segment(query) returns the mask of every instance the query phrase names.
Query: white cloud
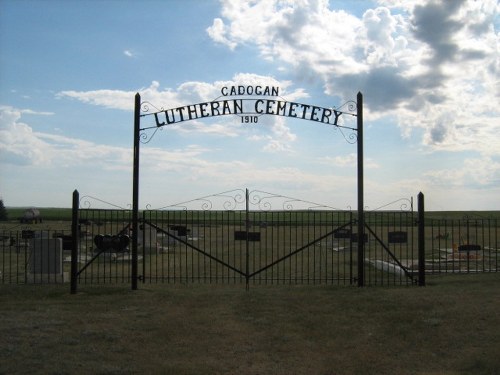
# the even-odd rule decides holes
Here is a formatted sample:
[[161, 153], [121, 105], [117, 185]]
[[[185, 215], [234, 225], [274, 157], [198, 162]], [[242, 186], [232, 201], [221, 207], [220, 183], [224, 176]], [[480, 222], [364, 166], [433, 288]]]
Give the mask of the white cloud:
[[[106, 90], [78, 91], [69, 90], [67, 91], [62, 91], [56, 94], [56, 97], [60, 99], [65, 98], [72, 98], [93, 105], [102, 106], [107, 108], [134, 111], [134, 99], [136, 92], [116, 90]], [[158, 91], [159, 83], [154, 80], [149, 87], [137, 90], [142, 94], [144, 100], [150, 100], [162, 103], [163, 102], [172, 103], [174, 106], [178, 104], [176, 101], [176, 95], [168, 90], [162, 91]]]
[[436, 186], [461, 186], [459, 187], [476, 186], [479, 190], [485, 187], [491, 187], [498, 186], [500, 182], [500, 162], [495, 160], [490, 157], [465, 159], [462, 168], [458, 168], [442, 170], [436, 169], [427, 172], [424, 177], [426, 179], [432, 184]]
[[0, 152], [2, 163], [24, 166], [34, 166], [41, 168], [77, 167], [91, 162], [100, 169], [128, 169], [132, 162], [129, 150], [124, 148], [109, 146], [53, 134], [34, 131], [31, 126], [21, 121], [22, 113], [27, 111], [9, 107], [0, 107]]
[[258, 85], [267, 86], [278, 86], [280, 89], [280, 96], [284, 97], [288, 100], [295, 100], [309, 96], [303, 88], [293, 89], [291, 81], [280, 81], [272, 77], [248, 73], [237, 73], [231, 80], [223, 81], [216, 81], [211, 83], [195, 81], [187, 82], [180, 84], [176, 89], [168, 88], [161, 90], [159, 82], [153, 81], [149, 87], [145, 88], [140, 88], [136, 91], [106, 90], [82, 91], [75, 91], [71, 90], [58, 92], [55, 96], [60, 99], [65, 98], [72, 98], [90, 104], [114, 109], [127, 110], [133, 110], [134, 97], [137, 91], [141, 94], [141, 100], [148, 103], [151, 107], [151, 111], [167, 109], [202, 102], [212, 101], [221, 97], [221, 88], [225, 86], [243, 85], [248, 86], [254, 86]]
[[[257, 0], [250, 2], [238, 2], [222, 0], [222, 17], [216, 20], [223, 40], [233, 48], [237, 45], [256, 45], [264, 58], [284, 63], [302, 77], [314, 76], [324, 80], [326, 94], [341, 96], [341, 101], [351, 98], [358, 90], [364, 93], [367, 120], [389, 115], [398, 120], [403, 134], [408, 136], [415, 127], [424, 129], [423, 143], [435, 149], [445, 148], [450, 151], [475, 150], [485, 153], [500, 153], [500, 114], [497, 103], [500, 97], [498, 78], [500, 71], [500, 34], [494, 25], [500, 11], [500, 5], [494, 0], [445, 2], [430, 0], [395, 1], [379, 0], [380, 7], [367, 10], [361, 18], [333, 8], [336, 3], [323, 0], [297, 1]], [[484, 147], [485, 136], [495, 147]]]
[[[318, 158], [318, 161], [323, 164], [327, 164], [335, 167], [339, 167], [343, 168], [344, 167], [355, 168], [357, 165], [357, 153], [349, 153], [351, 154], [341, 156], [331, 157], [324, 157]], [[370, 158], [366, 158], [363, 162], [365, 168], [370, 169], [376, 169], [380, 168], [380, 165]]]
[[[216, 81], [211, 83], [196, 81], [182, 83], [175, 89], [161, 89], [159, 83], [154, 80], [149, 87], [139, 89], [143, 103], [148, 107], [146, 112], [152, 113], [166, 109], [202, 102], [207, 102], [222, 98], [221, 88], [240, 85], [249, 86], [270, 86], [279, 87], [280, 95], [288, 100], [296, 100], [309, 97], [308, 93], [302, 88], [293, 88], [291, 81], [280, 81], [272, 77], [248, 73], [238, 73], [231, 80], [223, 81]], [[97, 90], [84, 92], [72, 91], [63, 91], [57, 94], [58, 99], [72, 98], [88, 104], [123, 110], [133, 110], [135, 92], [131, 92], [116, 90]], [[204, 134], [218, 136], [235, 137], [249, 132], [246, 127], [241, 124], [235, 124], [234, 119], [220, 119], [216, 122], [202, 123], [198, 121], [192, 121], [172, 125], [168, 128], [179, 133]], [[292, 133], [290, 129], [282, 118], [275, 117], [269, 120], [260, 119], [259, 125], [268, 134], [265, 138], [267, 142], [263, 149], [270, 152], [290, 151], [290, 143], [296, 141], [296, 135]]]
[[[19, 166], [27, 168], [35, 167], [37, 171], [50, 170], [70, 170], [79, 176], [73, 176], [84, 186], [85, 175], [80, 172], [89, 168], [107, 171], [122, 171], [129, 174], [132, 168], [132, 154], [129, 148], [104, 145], [62, 135], [36, 132], [27, 124], [22, 121], [22, 111], [15, 108], [5, 106], [0, 108], [0, 158], [4, 166]], [[285, 184], [300, 178], [302, 171], [256, 166], [251, 163], [236, 160], [220, 161], [211, 161], [206, 156], [215, 150], [197, 145], [188, 145], [181, 149], [167, 150], [162, 148], [146, 147], [141, 150], [142, 170], [145, 180], [165, 179], [165, 173], [174, 173], [176, 178], [185, 182], [202, 181], [216, 181], [219, 186], [239, 186], [252, 183], [259, 184], [281, 183]], [[271, 130], [269, 134], [279, 133], [283, 139], [293, 141], [293, 137], [284, 126], [279, 126], [275, 132]], [[284, 150], [288, 148], [286, 142], [267, 137], [268, 147], [275, 146]], [[194, 122], [195, 127], [201, 125]]]
[[[290, 167], [277, 167], [265, 165], [260, 165], [245, 161], [238, 160], [230, 161], [208, 161], [196, 157], [175, 170], [169, 170], [181, 184], [192, 186], [205, 194], [209, 192], [219, 192], [220, 187], [235, 188], [247, 187], [251, 190], [255, 188], [301, 198], [306, 191], [310, 200], [345, 208], [345, 202], [352, 198], [352, 187], [356, 183], [351, 179], [333, 175], [326, 176], [320, 173], [313, 173]], [[154, 181], [164, 179], [165, 173], [161, 177], [157, 174], [150, 174], [145, 177], [149, 181], [147, 189], [153, 194], [161, 189], [150, 188], [155, 185]], [[167, 205], [175, 203], [174, 199], [159, 196], [155, 201], [164, 200], [158, 205]], [[337, 192], [333, 200], [331, 194], [332, 188]], [[310, 199], [312, 195], [316, 199]]]
[[229, 41], [225, 36], [224, 34], [226, 33], [225, 26], [223, 22], [220, 18], [216, 18], [213, 22], [213, 25], [208, 28], [207, 27], [207, 32], [212, 39], [218, 43], [220, 43], [226, 45], [232, 50], [236, 47], [237, 43]]
[[[144, 147], [141, 152], [142, 167], [141, 172], [144, 183], [143, 197], [156, 197], [143, 200], [156, 205], [174, 203], [161, 195], [165, 181], [173, 177], [182, 186], [191, 186], [195, 181], [198, 191], [217, 191], [221, 186], [232, 187], [248, 186], [297, 197], [306, 192], [307, 197], [315, 196], [314, 201], [344, 208], [348, 202], [354, 202], [355, 176], [345, 177], [334, 174], [325, 175], [324, 171], [313, 172], [289, 167], [277, 167], [244, 160], [213, 159], [209, 157], [219, 151], [206, 147], [193, 144], [181, 148], [170, 150], [154, 147]], [[33, 165], [38, 172], [53, 168], [57, 170], [74, 171], [75, 175], [68, 177], [74, 179], [84, 194], [85, 190], [92, 192], [96, 184], [88, 183], [89, 175], [81, 171], [92, 169], [123, 172], [129, 177], [132, 163], [130, 148], [114, 147], [59, 135], [36, 132], [27, 124], [22, 122], [21, 111], [11, 107], [2, 107], [0, 113], [0, 153], [3, 166], [15, 165], [27, 168]], [[430, 170], [414, 181], [401, 181], [388, 184], [367, 179], [365, 183], [367, 195], [366, 202], [369, 207], [377, 207], [390, 201], [399, 196], [403, 197], [417, 188], [428, 192], [445, 207], [456, 207], [456, 203], [451, 202], [444, 192], [453, 188], [470, 197], [485, 200], [481, 195], [482, 188], [498, 186], [500, 181], [500, 163], [496, 157], [468, 158], [462, 166], [452, 169], [438, 169]], [[322, 162], [341, 167], [351, 167], [357, 162], [354, 153], [344, 156], [320, 158]], [[267, 142], [267, 148], [287, 150], [287, 146], [266, 135], [262, 141]], [[99, 197], [116, 202], [113, 193], [100, 192]], [[364, 162], [367, 169], [379, 167], [374, 161], [369, 159]], [[123, 191], [116, 192], [122, 197], [129, 189], [128, 185]], [[490, 200], [495, 198], [488, 194]]]
[[39, 111], [35, 111], [30, 109], [21, 109], [20, 112], [22, 114], [38, 115], [43, 116], [51, 116], [55, 114], [54, 112]]
[[2, 106], [0, 109], [0, 152], [2, 163], [10, 163], [20, 165], [32, 164], [37, 165], [42, 165], [51, 161], [50, 153], [46, 152], [46, 143], [37, 137], [30, 126], [20, 121], [21, 115], [21, 111], [11, 107]]

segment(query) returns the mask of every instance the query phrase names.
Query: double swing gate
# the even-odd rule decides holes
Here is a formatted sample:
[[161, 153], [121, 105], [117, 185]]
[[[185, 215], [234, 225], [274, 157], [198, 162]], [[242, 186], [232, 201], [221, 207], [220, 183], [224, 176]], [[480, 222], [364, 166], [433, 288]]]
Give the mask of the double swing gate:
[[[256, 191], [236, 190], [156, 210], [142, 210], [139, 220], [137, 267], [138, 281], [145, 283], [193, 283], [257, 285], [270, 284], [311, 284], [358, 285], [362, 276], [363, 285], [390, 284], [422, 284], [423, 280], [419, 278], [417, 215], [412, 211], [379, 212], [365, 214], [366, 229], [363, 238], [357, 235], [357, 220], [355, 212], [334, 209], [282, 196]], [[131, 210], [111, 210], [80, 208], [78, 214], [78, 242], [73, 258], [72, 289], [76, 284], [113, 283], [130, 282], [133, 268], [130, 239], [132, 235]], [[360, 254], [357, 243], [364, 241], [364, 252]], [[193, 202], [199, 205], [198, 210], [190, 207]]]
[[336, 239], [336, 232], [344, 230], [350, 233], [352, 220], [351, 213], [345, 212], [339, 213], [315, 211], [273, 212], [226, 211], [212, 211], [208, 212], [190, 211], [166, 212], [150, 211], [144, 213], [142, 247], [144, 256], [143, 273], [149, 281], [223, 283], [267, 284], [294, 283], [328, 283], [349, 284], [353, 278], [353, 266], [352, 251], [347, 251], [351, 245], [345, 238]]

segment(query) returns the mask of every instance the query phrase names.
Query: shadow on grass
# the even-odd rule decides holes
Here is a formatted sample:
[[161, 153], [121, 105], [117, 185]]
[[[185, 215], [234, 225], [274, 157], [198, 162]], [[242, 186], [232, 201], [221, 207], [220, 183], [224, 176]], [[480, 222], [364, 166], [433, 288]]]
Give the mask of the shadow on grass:
[[139, 285], [139, 291], [131, 291], [128, 286], [90, 287], [80, 286], [79, 294], [69, 295], [69, 286], [0, 286], [0, 373], [76, 373], [248, 374], [491, 374], [500, 368], [498, 340], [500, 329], [498, 286], [500, 274], [482, 275], [463, 275], [429, 278], [429, 286], [424, 288], [402, 287], [381, 288], [282, 286], [252, 287], [247, 293], [242, 286], [176, 285]]

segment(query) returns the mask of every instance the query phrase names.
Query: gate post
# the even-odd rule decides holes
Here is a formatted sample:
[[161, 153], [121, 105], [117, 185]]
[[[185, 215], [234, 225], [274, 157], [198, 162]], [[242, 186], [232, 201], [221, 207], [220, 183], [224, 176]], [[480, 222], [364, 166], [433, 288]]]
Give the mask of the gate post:
[[138, 276], [138, 235], [139, 227], [138, 223], [139, 199], [139, 156], [140, 134], [140, 106], [141, 98], [139, 93], [136, 93], [135, 98], [134, 121], [134, 139], [133, 162], [133, 177], [132, 222], [132, 258], [131, 281], [131, 286], [132, 290], [137, 290]]
[[78, 190], [74, 190], [73, 194], [72, 207], [72, 234], [71, 239], [72, 243], [71, 252], [71, 279], [70, 294], [76, 294], [77, 290], [77, 274], [78, 272], [77, 267], [78, 265], [77, 260], [78, 256], [79, 234], [78, 228], [79, 214], [78, 210], [79, 208], [79, 194]]
[[424, 209], [424, 195], [421, 191], [418, 195], [418, 271], [419, 275], [418, 286], [426, 286], [425, 275], [425, 232]]
[[363, 97], [361, 92], [358, 92], [357, 97], [357, 160], [358, 198], [357, 196], [358, 204], [358, 239], [357, 243], [358, 249], [357, 253], [358, 261], [358, 286], [360, 287], [364, 286], [364, 211], [364, 203], [363, 162]]
[[246, 251], [245, 260], [246, 264], [245, 268], [246, 288], [247, 292], [249, 289], [249, 233], [250, 227], [249, 206], [249, 192], [248, 188], [246, 188], [245, 193], [245, 200], [246, 204], [245, 209], [245, 220], [246, 242]]

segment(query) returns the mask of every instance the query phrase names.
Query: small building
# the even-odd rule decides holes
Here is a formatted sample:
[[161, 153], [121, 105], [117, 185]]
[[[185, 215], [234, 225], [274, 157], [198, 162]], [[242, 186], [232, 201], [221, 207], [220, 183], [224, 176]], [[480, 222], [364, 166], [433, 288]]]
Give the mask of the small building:
[[30, 209], [26, 209], [23, 215], [20, 219], [21, 224], [22, 223], [33, 224], [40, 223], [42, 222], [42, 218], [38, 209], [34, 208], [28, 208]]

